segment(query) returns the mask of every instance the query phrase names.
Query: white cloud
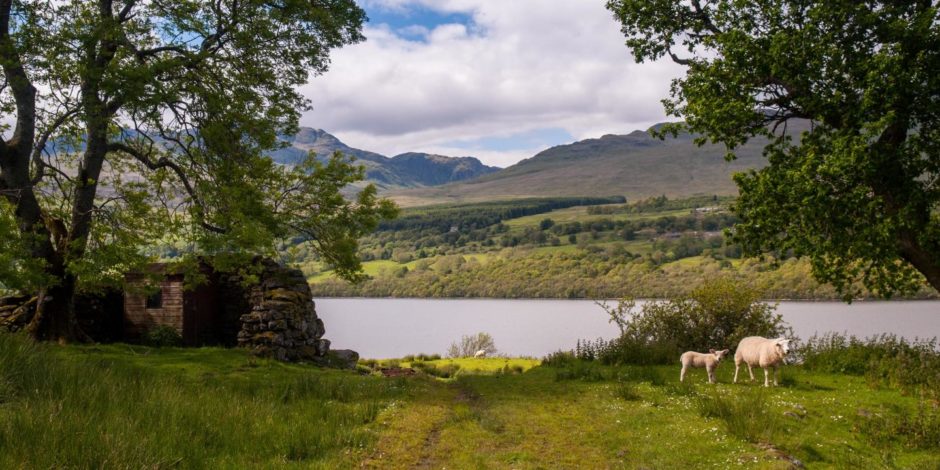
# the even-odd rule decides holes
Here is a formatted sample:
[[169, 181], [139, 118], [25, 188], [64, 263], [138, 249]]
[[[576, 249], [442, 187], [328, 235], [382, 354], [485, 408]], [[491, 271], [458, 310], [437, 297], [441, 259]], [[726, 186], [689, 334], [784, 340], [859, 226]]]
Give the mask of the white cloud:
[[501, 151], [447, 148], [446, 143], [498, 136], [509, 136], [534, 129], [563, 128], [578, 139], [600, 136], [606, 133], [625, 133], [665, 120], [660, 100], [667, 95], [670, 80], [682, 73], [682, 68], [666, 62], [635, 64], [616, 23], [601, 1], [569, 0], [366, 0], [364, 7], [405, 10], [416, 3], [440, 12], [471, 14], [474, 25], [444, 24], [429, 29], [417, 24], [405, 36], [422, 40], [408, 40], [385, 25], [369, 25], [365, 30], [368, 41], [333, 52], [331, 70], [301, 89], [313, 101], [314, 110], [303, 115], [301, 124], [325, 129], [352, 146], [392, 155], [407, 151], [424, 151], [455, 155], [472, 154], [487, 163], [505, 166], [543, 149]]

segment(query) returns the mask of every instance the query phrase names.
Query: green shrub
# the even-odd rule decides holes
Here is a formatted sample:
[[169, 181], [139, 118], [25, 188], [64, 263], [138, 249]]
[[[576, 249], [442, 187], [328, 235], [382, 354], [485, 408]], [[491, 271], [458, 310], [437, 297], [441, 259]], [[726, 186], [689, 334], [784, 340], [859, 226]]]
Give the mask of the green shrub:
[[638, 313], [633, 311], [634, 302], [629, 299], [622, 299], [617, 306], [612, 307], [602, 302], [598, 302], [622, 331], [621, 337], [608, 342], [600, 341], [579, 343], [579, 348], [584, 348], [583, 358], [599, 360], [606, 364], [673, 364], [682, 352], [690, 350], [704, 351], [710, 349], [734, 348], [743, 337], [755, 335], [777, 337], [792, 332], [783, 321], [781, 315], [774, 312], [776, 307], [761, 301], [760, 292], [726, 278], [719, 278], [707, 282], [687, 296], [661, 301], [652, 301], [645, 304]]
[[402, 363], [403, 362], [414, 362], [415, 360], [415, 356], [413, 355], [407, 355], [401, 358]]
[[177, 347], [182, 346], [183, 342], [182, 338], [175, 328], [164, 325], [159, 325], [148, 330], [142, 337], [142, 343], [148, 346], [155, 347]]
[[412, 367], [434, 377], [443, 378], [451, 378], [456, 377], [458, 372], [461, 368], [459, 364], [453, 364], [453, 363], [441, 365], [437, 365], [427, 362], [417, 362], [412, 365]]
[[863, 433], [874, 446], [887, 447], [894, 443], [899, 442], [911, 448], [925, 450], [940, 449], [940, 411], [921, 400], [915, 413], [897, 409], [891, 410], [882, 410], [876, 413], [869, 412], [860, 414], [856, 423], [856, 428]]
[[779, 414], [773, 411], [763, 388], [749, 388], [737, 390], [733, 393], [716, 390], [697, 395], [695, 400], [696, 406], [701, 416], [709, 418], [716, 418], [722, 420], [729, 433], [749, 442], [758, 443], [768, 443], [773, 442], [773, 437], [779, 427]]
[[560, 350], [549, 354], [542, 359], [541, 363], [543, 366], [556, 367], [562, 367], [577, 361], [577, 359], [574, 352], [570, 351], [560, 351]]
[[594, 382], [603, 381], [605, 377], [602, 370], [595, 364], [591, 362], [577, 360], [559, 368], [556, 372], [556, 381], [575, 380], [579, 380], [589, 382]]
[[823, 336], [814, 336], [797, 348], [797, 356], [802, 362], [805, 368], [822, 372], [864, 375], [872, 386], [885, 386], [898, 388], [907, 393], [921, 392], [935, 399], [940, 398], [940, 349], [936, 339], [911, 342], [893, 335], [880, 335], [862, 340], [856, 337], [837, 334], [828, 334]]

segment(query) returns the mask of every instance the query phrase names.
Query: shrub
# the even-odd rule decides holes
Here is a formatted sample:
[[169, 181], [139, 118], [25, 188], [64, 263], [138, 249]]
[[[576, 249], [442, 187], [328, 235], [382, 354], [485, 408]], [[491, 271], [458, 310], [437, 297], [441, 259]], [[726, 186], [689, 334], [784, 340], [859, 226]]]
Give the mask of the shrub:
[[747, 441], [755, 443], [766, 443], [773, 442], [773, 436], [779, 426], [779, 413], [773, 412], [763, 388], [749, 388], [733, 394], [724, 393], [716, 390], [696, 396], [695, 403], [701, 416], [711, 418], [717, 418], [723, 421], [729, 433]]
[[864, 434], [874, 446], [887, 446], [895, 442], [902, 442], [908, 447], [925, 450], [940, 449], [940, 411], [921, 400], [915, 413], [910, 413], [903, 410], [883, 410], [878, 413], [860, 413], [855, 427]]
[[182, 338], [175, 328], [164, 325], [160, 325], [148, 330], [143, 336], [142, 341], [144, 345], [155, 347], [177, 347], [182, 345]]
[[451, 378], [455, 377], [460, 369], [460, 364], [448, 364], [437, 366], [433, 364], [425, 362], [418, 362], [412, 365], [416, 369], [420, 370], [429, 375], [441, 378]]
[[864, 339], [837, 334], [829, 334], [822, 336], [814, 336], [797, 348], [797, 355], [802, 361], [805, 368], [822, 372], [864, 375], [872, 386], [883, 386], [896, 387], [907, 393], [922, 392], [933, 398], [940, 398], [940, 347], [935, 339], [910, 342], [894, 335], [885, 334]]
[[560, 368], [556, 372], [556, 381], [573, 380], [580, 380], [590, 382], [596, 382], [605, 380], [603, 372], [598, 366], [591, 362], [576, 360]]
[[404, 362], [414, 362], [415, 360], [415, 356], [413, 355], [407, 355], [403, 357], [402, 357], [401, 361]]
[[542, 366], [557, 367], [562, 367], [574, 362], [577, 360], [574, 352], [570, 351], [563, 351], [559, 350], [544, 357], [541, 362]]
[[776, 307], [760, 301], [760, 295], [758, 291], [725, 278], [720, 278], [706, 283], [687, 296], [663, 301], [652, 301], [644, 304], [640, 312], [633, 312], [634, 302], [629, 299], [623, 299], [614, 307], [599, 303], [621, 330], [621, 337], [603, 344], [589, 343], [589, 355], [607, 364], [665, 364], [675, 362], [681, 353], [688, 350], [701, 350], [725, 348], [733, 348], [743, 337], [755, 335], [775, 337], [792, 332], [783, 321], [781, 315], [774, 313]]
[[487, 355], [494, 355], [497, 351], [492, 336], [484, 332], [480, 332], [475, 335], [463, 336], [459, 342], [452, 343], [448, 350], [448, 356], [452, 358], [470, 357], [474, 356], [477, 351], [485, 350]]

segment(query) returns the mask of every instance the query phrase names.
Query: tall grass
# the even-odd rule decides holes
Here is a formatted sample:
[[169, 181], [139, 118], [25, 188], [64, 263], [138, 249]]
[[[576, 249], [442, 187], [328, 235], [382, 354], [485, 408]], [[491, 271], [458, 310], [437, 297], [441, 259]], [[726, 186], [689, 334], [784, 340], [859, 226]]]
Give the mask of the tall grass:
[[843, 373], [865, 376], [870, 385], [898, 388], [907, 393], [920, 392], [933, 399], [940, 399], [940, 347], [936, 339], [908, 341], [893, 335], [883, 335], [860, 339], [856, 337], [837, 334], [828, 334], [823, 336], [814, 336], [798, 348], [797, 354], [801, 359], [805, 368], [822, 372]]
[[313, 370], [267, 378], [262, 376], [223, 380], [187, 378], [104, 361], [68, 358], [53, 346], [37, 344], [20, 337], [0, 334], [0, 468], [194, 468], [282, 466], [293, 463], [305, 466], [327, 465], [346, 451], [368, 445], [373, 438], [363, 425], [374, 421], [386, 402], [398, 393], [393, 381]]
[[729, 433], [747, 441], [755, 443], [768, 443], [773, 442], [773, 437], [779, 426], [779, 414], [773, 411], [768, 401], [766, 392], [762, 388], [748, 389], [732, 394], [722, 390], [715, 390], [696, 395], [695, 402], [699, 412], [703, 417], [716, 418], [721, 420]]

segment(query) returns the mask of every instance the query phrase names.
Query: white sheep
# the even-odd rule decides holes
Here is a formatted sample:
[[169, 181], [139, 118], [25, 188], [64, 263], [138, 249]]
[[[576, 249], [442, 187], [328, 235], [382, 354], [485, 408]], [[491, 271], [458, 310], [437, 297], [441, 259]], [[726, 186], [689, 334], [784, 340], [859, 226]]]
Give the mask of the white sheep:
[[773, 369], [774, 379], [774, 386], [778, 385], [779, 366], [786, 363], [786, 356], [789, 351], [790, 339], [783, 338], [771, 339], [756, 336], [744, 338], [740, 341], [735, 353], [735, 368], [734, 383], [737, 382], [740, 364], [744, 362], [747, 366], [751, 381], [755, 380], [751, 366], [759, 366], [764, 369], [765, 377], [765, 387], [769, 387], [769, 374], [768, 369]]
[[485, 358], [487, 353], [488, 352], [484, 349], [480, 349], [482, 350], [479, 350], [474, 354], [474, 358]]
[[682, 365], [680, 376], [680, 382], [683, 382], [688, 368], [691, 367], [700, 368], [705, 367], [707, 372], [709, 383], [716, 384], [715, 374], [715, 370], [723, 358], [729, 351], [728, 349], [717, 351], [710, 349], [708, 354], [691, 351], [683, 353], [680, 357], [680, 362]]

